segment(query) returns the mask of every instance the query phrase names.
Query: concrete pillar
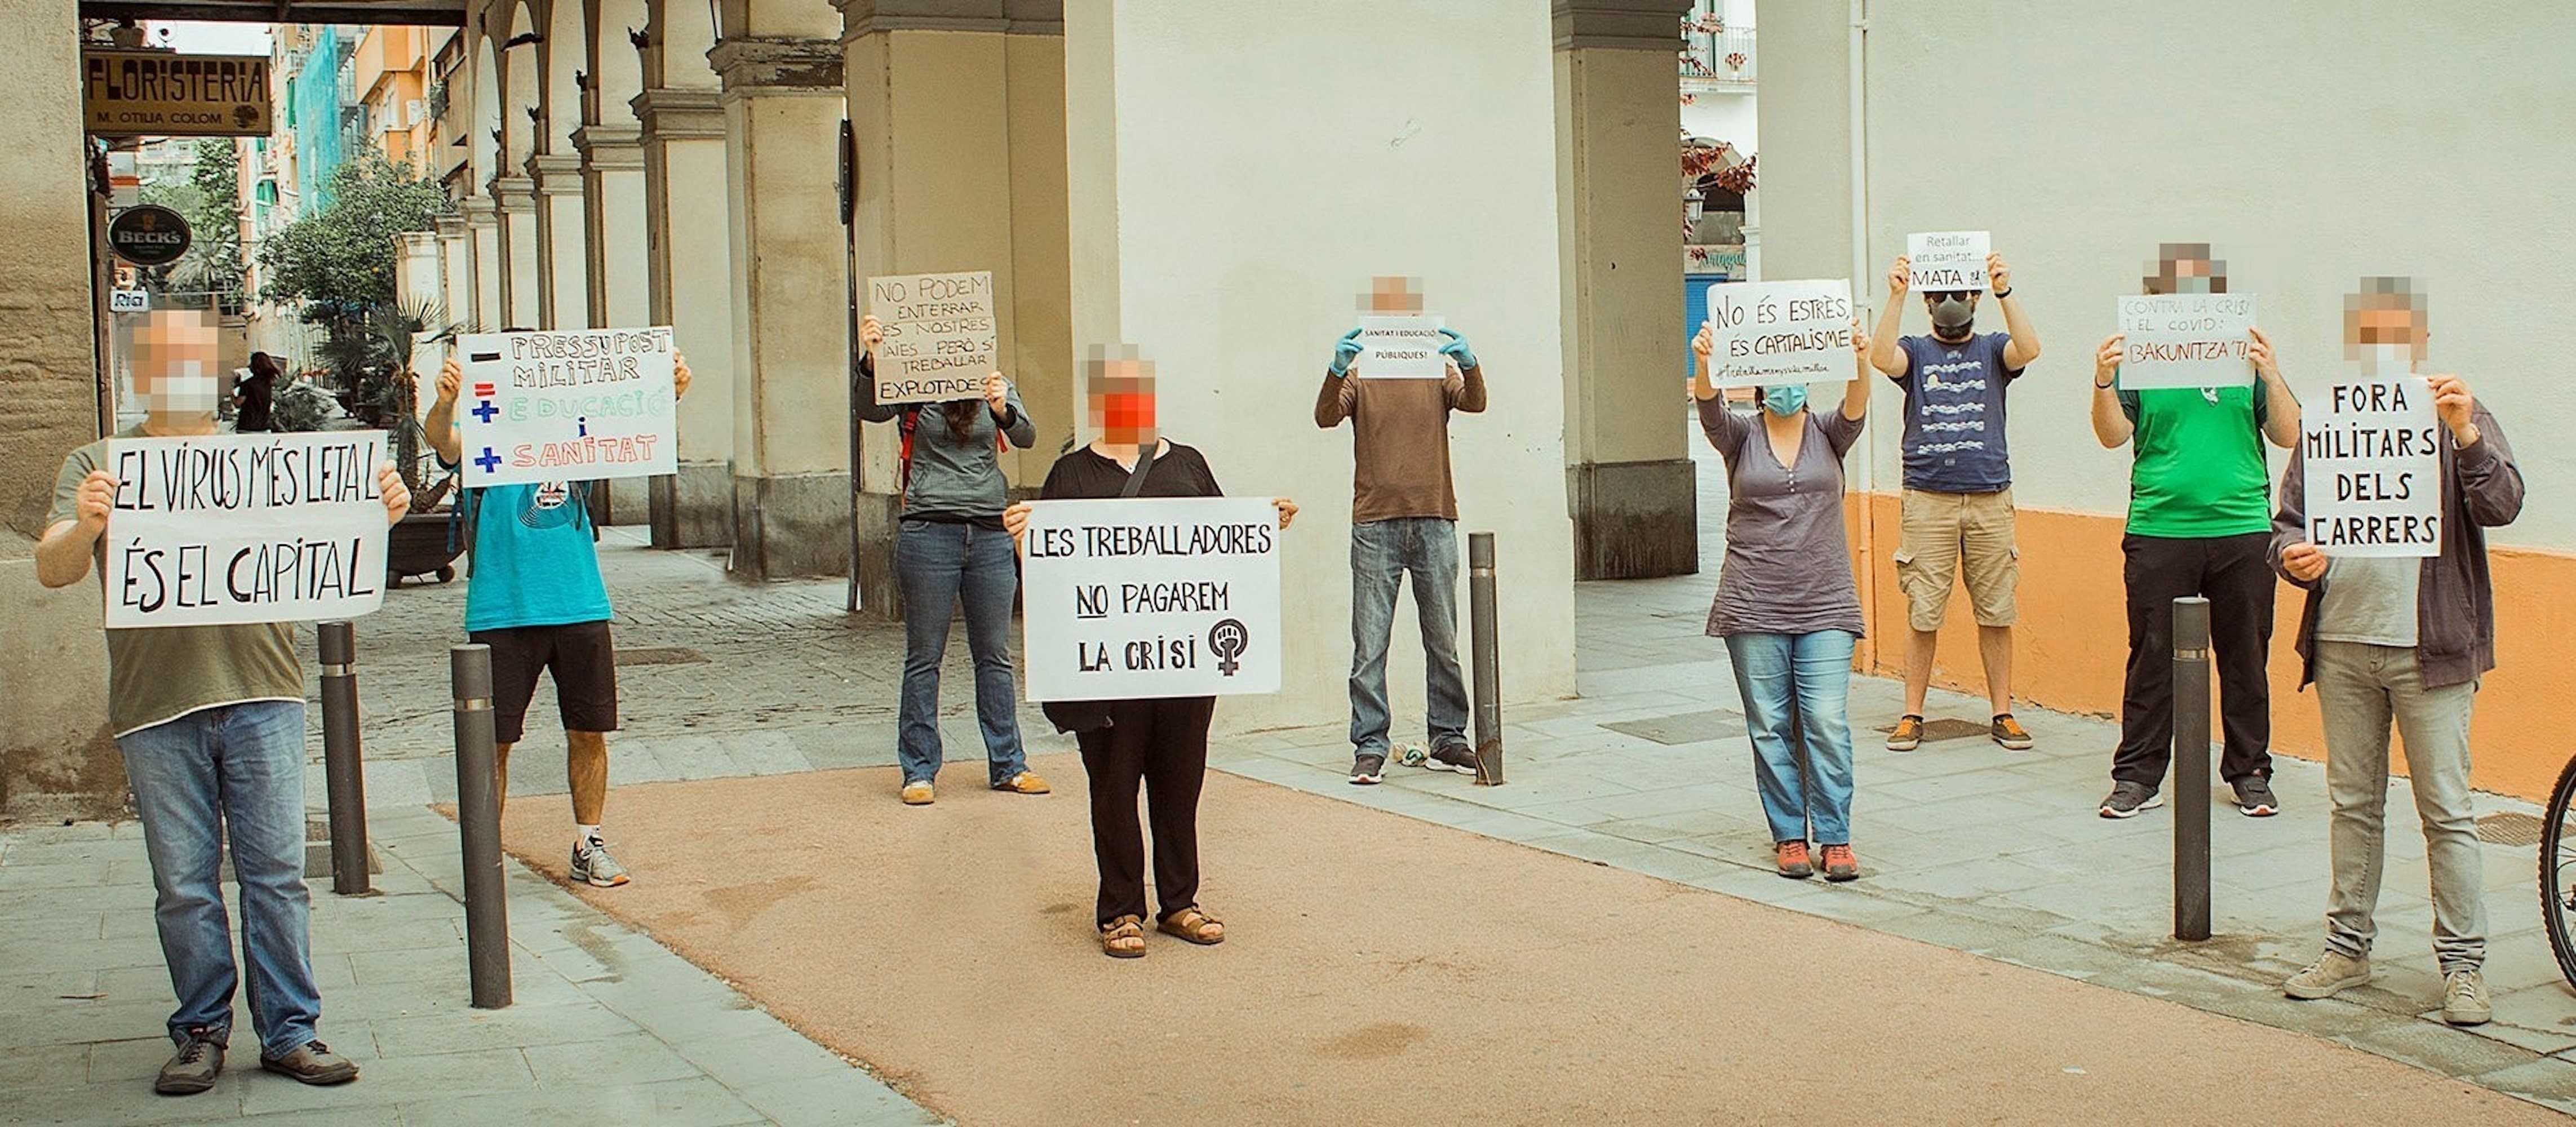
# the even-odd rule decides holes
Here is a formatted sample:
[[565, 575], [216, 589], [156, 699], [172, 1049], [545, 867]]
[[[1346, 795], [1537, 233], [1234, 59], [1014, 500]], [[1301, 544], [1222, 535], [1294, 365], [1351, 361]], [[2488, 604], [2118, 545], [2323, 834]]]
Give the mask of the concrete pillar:
[[[586, 232], [585, 292], [589, 303], [587, 324], [602, 327], [651, 325], [647, 280], [644, 163], [639, 131], [634, 125], [589, 125], [577, 133], [574, 141], [580, 153]], [[649, 480], [621, 479], [608, 493], [612, 525], [646, 524], [649, 520]]]
[[458, 203], [458, 214], [466, 229], [466, 250], [471, 300], [462, 321], [476, 331], [498, 330], [504, 318], [503, 280], [506, 269], [501, 249], [499, 212], [495, 201], [488, 194], [470, 196]]
[[[976, 270], [994, 272], [1003, 364], [1041, 431], [1034, 448], [1005, 455], [1003, 467], [1016, 487], [1033, 493], [1073, 426], [1073, 347], [1066, 234], [1064, 45], [1061, 0], [836, 0], [843, 12], [849, 113], [855, 132], [857, 191], [852, 228], [858, 276]], [[860, 457], [859, 570], [864, 606], [890, 616], [900, 609], [891, 560], [897, 520], [897, 436], [892, 427], [866, 427]]]
[[576, 154], [540, 154], [529, 160], [529, 178], [535, 189], [540, 302], [538, 327], [550, 329], [592, 328], [587, 239], [590, 233], [582, 158]]
[[1686, 379], [1679, 229], [1683, 207], [1679, 162], [1674, 27], [1692, 6], [1689, 0], [1555, 0], [1555, 69], [1569, 499], [1575, 524], [1576, 575], [1582, 579], [1648, 578], [1697, 572], [1696, 476], [1688, 451], [1689, 430], [1678, 389]]
[[731, 206], [735, 428], [733, 570], [750, 578], [843, 574], [850, 564], [850, 470], [847, 446], [848, 303], [851, 297], [837, 194], [836, 138], [846, 109], [841, 46], [827, 39], [781, 36], [734, 36], [719, 40], [708, 56], [721, 81]]
[[732, 248], [729, 223], [717, 219], [730, 214], [723, 110], [715, 89], [647, 88], [631, 103], [642, 128], [646, 322], [673, 325], [677, 344], [691, 358], [692, 392], [679, 403], [677, 473], [652, 480], [650, 498], [652, 544], [665, 549], [728, 545], [733, 539], [734, 346], [731, 302]]
[[436, 228], [443, 321], [450, 324], [469, 325], [473, 323], [475, 301], [471, 253], [472, 243], [471, 229], [463, 218], [454, 214], [439, 218]]
[[538, 224], [538, 203], [535, 183], [526, 177], [496, 176], [489, 185], [499, 213], [500, 259], [500, 323], [490, 327], [494, 330], [542, 328], [545, 316], [543, 261], [545, 251]]

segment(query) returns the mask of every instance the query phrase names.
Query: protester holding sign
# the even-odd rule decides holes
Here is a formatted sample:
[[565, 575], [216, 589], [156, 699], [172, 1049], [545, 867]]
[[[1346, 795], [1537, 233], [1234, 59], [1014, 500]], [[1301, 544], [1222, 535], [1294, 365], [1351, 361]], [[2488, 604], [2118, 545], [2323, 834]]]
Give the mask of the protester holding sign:
[[984, 377], [980, 396], [928, 404], [881, 404], [877, 401], [876, 355], [886, 336], [875, 315], [861, 320], [862, 351], [855, 376], [860, 418], [870, 422], [898, 421], [901, 435], [902, 511], [894, 561], [904, 603], [906, 643], [898, 738], [904, 804], [930, 805], [943, 756], [938, 723], [939, 677], [954, 609], [963, 602], [976, 674], [977, 717], [988, 753], [988, 776], [991, 789], [1024, 794], [1049, 794], [1049, 783], [1028, 768], [1018, 726], [1009, 629], [1020, 576], [1001, 518], [1009, 488], [998, 455], [1010, 446], [1031, 447], [1038, 435], [1014, 387], [997, 371]]
[[[359, 1068], [318, 1040], [320, 996], [309, 953], [309, 899], [305, 881], [305, 680], [292, 626], [282, 621], [108, 629], [107, 713], [126, 767], [153, 872], [159, 936], [178, 1006], [166, 1025], [178, 1051], [157, 1075], [155, 1091], [176, 1096], [210, 1090], [223, 1066], [241, 972], [222, 895], [220, 865], [228, 851], [239, 890], [240, 948], [247, 963], [249, 1005], [263, 1068], [315, 1085], [355, 1080]], [[62, 463], [47, 527], [34, 553], [38, 579], [48, 588], [75, 585], [96, 564], [104, 578], [122, 482], [113, 471], [110, 439], [74, 450]], [[148, 414], [117, 439], [213, 435], [216, 403], [213, 330], [163, 323], [145, 331], [134, 356], [135, 383]], [[409, 507], [410, 494], [389, 462], [366, 467], [388, 522], [398, 522]]]
[[[575, 821], [569, 878], [603, 888], [626, 884], [630, 875], [606, 850], [602, 829], [609, 773], [605, 734], [617, 728], [616, 672], [609, 620], [613, 612], [600, 570], [588, 515], [588, 481], [547, 481], [466, 488], [455, 508], [459, 533], [472, 557], [464, 625], [472, 641], [491, 646], [497, 764], [504, 803], [508, 757], [524, 733], [524, 722], [540, 673], [552, 672], [567, 740], [567, 774]], [[453, 353], [445, 360], [424, 430], [442, 463], [456, 468], [464, 451], [456, 416], [464, 372]], [[674, 398], [689, 387], [690, 372], [683, 356], [672, 353]]]
[[[2426, 559], [2344, 554], [2311, 543], [2306, 448], [2295, 450], [2284, 477], [2270, 540], [2272, 566], [2307, 593], [2296, 646], [2304, 662], [2302, 685], [2316, 684], [2327, 750], [2332, 880], [2325, 952], [2283, 985], [2290, 998], [2322, 998], [2367, 982], [2382, 864], [2391, 722], [2401, 734], [2430, 867], [2435, 955], [2445, 982], [2442, 1015], [2452, 1025], [2484, 1024], [2492, 1013], [2481, 971], [2485, 949], [2482, 859], [2471, 797], [2471, 713], [2481, 677], [2495, 667], [2493, 596], [2483, 529], [2512, 523], [2524, 503], [2524, 481], [2501, 426], [2458, 376], [2441, 373], [2426, 380], [2439, 416], [2437, 490], [2441, 515], [2440, 554]], [[2369, 278], [2346, 302], [2346, 352], [2382, 373], [2407, 371], [2422, 360], [2428, 337], [2422, 295], [2403, 278]]]
[[1731, 490], [1725, 557], [1706, 631], [1727, 644], [1755, 756], [1756, 778], [1782, 876], [1803, 879], [1816, 871], [1809, 845], [1820, 847], [1827, 880], [1849, 881], [1860, 875], [1848, 826], [1853, 777], [1847, 698], [1853, 652], [1864, 628], [1844, 527], [1842, 457], [1860, 438], [1868, 402], [1868, 337], [1851, 325], [1856, 371], [1835, 413], [1820, 417], [1808, 410], [1804, 384], [1780, 384], [1763, 389], [1759, 412], [1741, 415], [1727, 408], [1710, 373], [1716, 333], [1704, 325], [1692, 342], [1696, 370], [1693, 390], [1704, 432], [1727, 466]]
[[2039, 355], [2041, 345], [2011, 282], [2011, 269], [2000, 254], [1987, 253], [1977, 277], [1989, 282], [2008, 332], [1978, 334], [1973, 327], [1979, 292], [1962, 288], [1923, 293], [1932, 328], [1928, 336], [1898, 336], [1905, 294], [1917, 269], [1909, 256], [1898, 258], [1888, 271], [1888, 297], [1875, 332], [1870, 364], [1897, 384], [1904, 393], [1902, 535], [1894, 562], [1909, 608], [1904, 714], [1885, 743], [1890, 750], [1913, 751], [1922, 743], [1925, 704], [1940, 631], [1955, 584], [1963, 575], [1979, 628], [1979, 648], [1990, 700], [1990, 738], [2008, 750], [2028, 750], [2035, 741], [2011, 713], [2012, 628], [2017, 619], [2018, 567], [2012, 482], [2006, 430], [2007, 389]]
[[[1092, 701], [1048, 701], [1043, 710], [1059, 730], [1075, 734], [1090, 786], [1090, 810], [1099, 882], [1096, 910], [1100, 947], [1110, 957], [1133, 958], [1145, 954], [1145, 844], [1136, 819], [1140, 783], [1152, 828], [1157, 930], [1204, 946], [1224, 941], [1224, 925], [1198, 905], [1197, 806], [1206, 770], [1208, 729], [1213, 716], [1214, 697], [1194, 696]], [[1223, 496], [1201, 452], [1160, 438], [1155, 421], [1155, 395], [1150, 363], [1127, 351], [1115, 355], [1098, 351], [1086, 365], [1088, 416], [1099, 438], [1055, 461], [1040, 492], [1043, 500]], [[1032, 507], [1025, 501], [1004, 511], [1004, 526], [1024, 550]], [[1298, 509], [1292, 500], [1274, 499], [1279, 529], [1287, 529]]]
[[[2105, 818], [2127, 818], [2161, 804], [2160, 788], [2172, 755], [2172, 602], [2194, 594], [2209, 599], [2224, 735], [2221, 771], [2242, 814], [2259, 817], [2277, 813], [2278, 802], [2270, 787], [2268, 649], [2273, 623], [2275, 581], [2265, 562], [2270, 526], [2268, 469], [2263, 442], [2291, 448], [2300, 436], [2300, 406], [2281, 375], [2269, 337], [2253, 328], [2247, 353], [2254, 379], [2228, 387], [2119, 389], [2126, 338], [2116, 333], [2097, 348], [2091, 416], [2097, 439], [2108, 449], [2135, 440], [2131, 500], [2123, 543], [2130, 649], [2126, 665], [2121, 739], [2112, 764], [2113, 787], [2097, 811]], [[2205, 244], [2167, 244], [2143, 281], [2148, 294], [2227, 292], [2224, 270]]]
[[[1463, 334], [1443, 327], [1438, 352], [1448, 360], [1446, 376], [1435, 380], [1361, 378], [1362, 329], [1356, 328], [1339, 339], [1315, 404], [1315, 423], [1327, 431], [1350, 421], [1354, 447], [1354, 494], [1351, 541], [1353, 657], [1349, 685], [1353, 785], [1374, 785], [1383, 779], [1391, 722], [1385, 669], [1399, 587], [1410, 574], [1425, 656], [1428, 756], [1425, 767], [1474, 775], [1476, 754], [1465, 734], [1469, 702], [1457, 650], [1457, 512], [1447, 428], [1451, 412], [1482, 413], [1488, 403], [1484, 372]], [[1364, 301], [1366, 312], [1376, 316], [1419, 315], [1423, 296], [1404, 278], [1378, 278]]]

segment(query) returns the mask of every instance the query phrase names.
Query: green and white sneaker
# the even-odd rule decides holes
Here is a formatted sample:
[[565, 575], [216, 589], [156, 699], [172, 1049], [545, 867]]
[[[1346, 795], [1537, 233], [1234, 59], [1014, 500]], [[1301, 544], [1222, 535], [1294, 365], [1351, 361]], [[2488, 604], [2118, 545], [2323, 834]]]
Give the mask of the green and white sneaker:
[[602, 888], [619, 886], [629, 882], [630, 878], [626, 870], [608, 852], [603, 840], [593, 837], [575, 843], [571, 854], [570, 879]]

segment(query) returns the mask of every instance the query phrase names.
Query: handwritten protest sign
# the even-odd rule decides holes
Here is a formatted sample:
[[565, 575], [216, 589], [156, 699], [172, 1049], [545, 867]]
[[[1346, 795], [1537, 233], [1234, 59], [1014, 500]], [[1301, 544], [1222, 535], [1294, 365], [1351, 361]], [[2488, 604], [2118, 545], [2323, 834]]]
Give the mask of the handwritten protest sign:
[[1028, 696], [1034, 702], [1270, 693], [1279, 688], [1281, 603], [1277, 513], [1269, 500], [1256, 498], [1046, 501], [1033, 503], [1025, 533], [1023, 578]]
[[380, 431], [330, 432], [118, 439], [109, 444], [105, 468], [118, 483], [103, 541], [106, 627], [119, 628], [295, 621], [356, 616], [378, 609], [387, 568], [388, 520], [375, 474], [388, 455], [387, 435]]
[[1444, 319], [1434, 316], [1369, 316], [1359, 318], [1361, 353], [1357, 370], [1362, 378], [1445, 379], [1448, 359], [1439, 351], [1449, 341], [1440, 331], [1445, 325]]
[[459, 420], [465, 482], [470, 487], [671, 474], [676, 470], [676, 396], [671, 328], [568, 330], [468, 335], [459, 339], [459, 359], [463, 374]]
[[1714, 340], [1710, 366], [1713, 385], [1722, 388], [1852, 380], [1856, 375], [1852, 352], [1852, 303], [1847, 279], [1714, 283], [1708, 288], [1708, 321]]
[[885, 336], [876, 354], [876, 401], [880, 403], [926, 402], [979, 397], [986, 377], [999, 369], [992, 274], [977, 272], [873, 277], [868, 281], [869, 311], [879, 318]]
[[2331, 385], [2323, 402], [2307, 409], [2302, 438], [2308, 539], [2332, 556], [2418, 557], [2440, 555], [2442, 521], [2439, 424], [2431, 390], [2423, 376], [2360, 378]]
[[2256, 302], [2254, 295], [2229, 293], [2126, 296], [2117, 298], [2117, 323], [2126, 340], [2118, 381], [2121, 390], [2242, 386], [2256, 379], [2250, 360], [2250, 330], [2255, 326]]
[[1991, 288], [1985, 264], [1991, 248], [1990, 233], [1983, 231], [1964, 232], [1914, 233], [1908, 237], [1911, 288], [1917, 291], [1987, 291]]

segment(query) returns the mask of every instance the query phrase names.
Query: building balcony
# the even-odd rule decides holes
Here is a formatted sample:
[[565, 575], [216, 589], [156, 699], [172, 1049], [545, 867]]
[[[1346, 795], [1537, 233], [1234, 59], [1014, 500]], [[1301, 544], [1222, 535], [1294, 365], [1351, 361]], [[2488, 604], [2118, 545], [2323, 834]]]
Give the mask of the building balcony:
[[1703, 18], [1685, 24], [1679, 63], [1683, 90], [1713, 90], [1750, 91], [1755, 87], [1757, 78], [1755, 29], [1721, 26], [1703, 12]]

